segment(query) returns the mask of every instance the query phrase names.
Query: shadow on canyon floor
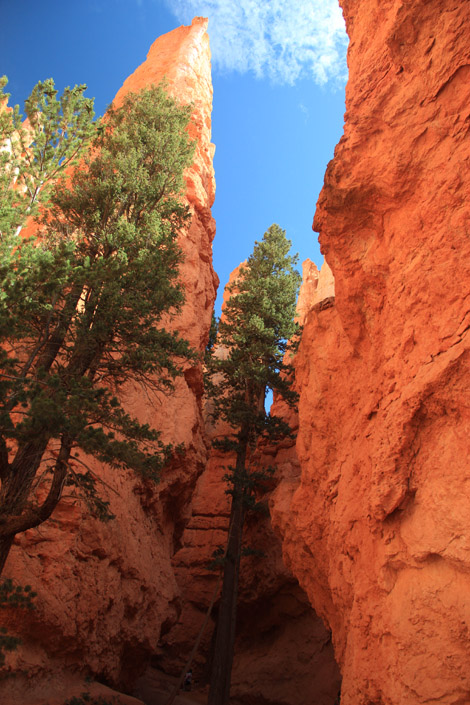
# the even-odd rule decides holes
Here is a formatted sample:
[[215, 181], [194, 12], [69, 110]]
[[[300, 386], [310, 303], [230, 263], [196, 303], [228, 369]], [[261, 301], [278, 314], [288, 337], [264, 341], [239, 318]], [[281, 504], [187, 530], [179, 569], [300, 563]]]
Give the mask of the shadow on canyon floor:
[[[145, 703], [145, 705], [166, 705], [171, 695], [177, 679], [172, 677], [156, 669], [149, 667], [141, 678], [137, 681], [132, 695]], [[191, 692], [180, 691], [174, 701], [173, 705], [186, 705], [205, 704], [207, 701], [208, 688], [198, 688], [197, 682]]]

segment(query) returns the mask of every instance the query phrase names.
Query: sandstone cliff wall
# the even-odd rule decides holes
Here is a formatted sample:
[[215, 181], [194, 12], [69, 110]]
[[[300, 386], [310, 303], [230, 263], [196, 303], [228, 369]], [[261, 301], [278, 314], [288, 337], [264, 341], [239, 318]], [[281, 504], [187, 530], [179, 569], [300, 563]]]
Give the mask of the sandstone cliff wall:
[[[70, 495], [65, 496], [49, 522], [18, 537], [4, 573], [32, 586], [38, 593], [36, 613], [22, 614], [15, 624], [25, 644], [8, 660], [9, 668], [18, 676], [2, 689], [2, 703], [33, 702], [39, 693], [38, 679], [42, 679], [45, 693], [52, 697], [47, 678], [65, 690], [69, 681], [59, 676], [61, 672], [88, 674], [112, 685], [125, 686], [155, 649], [161, 633], [178, 618], [180, 592], [170, 560], [180, 540], [194, 485], [206, 462], [207, 450], [203, 432], [201, 399], [202, 378], [200, 369], [187, 370], [170, 399], [149, 397], [130, 383], [125, 393], [127, 409], [163, 432], [164, 441], [185, 444], [187, 454], [167, 468], [158, 487], [137, 481], [132, 474], [112, 471], [95, 463], [93, 467], [105, 483], [100, 489], [117, 518], [106, 525], [92, 519], [81, 501]], [[183, 103], [194, 103], [190, 131], [198, 144], [193, 166], [187, 172], [187, 200], [193, 213], [191, 225], [181, 238], [185, 259], [180, 271], [187, 295], [183, 313], [171, 323], [199, 350], [205, 349], [218, 280], [212, 268], [212, 240], [216, 229], [210, 212], [215, 189], [212, 161], [214, 148], [210, 141], [212, 96], [207, 21], [197, 17], [190, 27], [181, 27], [155, 41], [145, 62], [128, 78], [116, 98], [117, 104], [124, 94], [166, 78], [170, 92]], [[17, 674], [27, 668], [27, 678]]]
[[302, 344], [296, 362], [300, 400], [297, 450], [302, 470], [293, 493], [278, 488], [280, 500], [272, 502], [272, 517], [283, 536], [284, 556], [315, 608], [332, 630], [336, 656], [343, 674], [342, 705], [416, 705], [430, 702], [459, 705], [470, 702], [470, 603], [469, 458], [470, 236], [470, 7], [466, 1], [342, 0], [350, 40], [345, 130], [326, 175], [314, 222], [325, 256], [335, 278], [335, 304], [307, 312]]

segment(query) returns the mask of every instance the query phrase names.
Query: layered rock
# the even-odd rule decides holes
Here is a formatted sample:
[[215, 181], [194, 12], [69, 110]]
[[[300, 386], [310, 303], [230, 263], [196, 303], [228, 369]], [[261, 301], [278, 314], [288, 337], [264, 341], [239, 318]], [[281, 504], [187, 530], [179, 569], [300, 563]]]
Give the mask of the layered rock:
[[[88, 674], [113, 685], [125, 686], [155, 649], [162, 630], [176, 620], [179, 608], [179, 591], [170, 559], [179, 543], [194, 485], [205, 464], [207, 452], [203, 431], [201, 398], [202, 392], [201, 369], [188, 368], [183, 377], [177, 380], [175, 392], [169, 399], [148, 396], [130, 382], [125, 392], [125, 403], [128, 411], [162, 431], [163, 441], [185, 445], [185, 457], [176, 460], [164, 471], [161, 484], [157, 487], [137, 481], [131, 473], [115, 472], [94, 462], [93, 469], [103, 482], [99, 489], [117, 518], [105, 525], [93, 519], [81, 501], [67, 492], [50, 521], [38, 528], [19, 535], [10, 555], [5, 572], [23, 584], [30, 583], [38, 593], [37, 612], [22, 614], [16, 626], [24, 642], [22, 648], [8, 660], [9, 669], [16, 672], [27, 669], [28, 677], [18, 676], [15, 683], [36, 681], [34, 691], [38, 694], [38, 678], [46, 680], [53, 671], [56, 682], [60, 671], [68, 670]], [[170, 92], [182, 103], [192, 102], [194, 108], [189, 132], [198, 141], [194, 164], [186, 173], [187, 190], [186, 197], [193, 214], [191, 224], [180, 240], [185, 258], [180, 270], [186, 293], [186, 302], [182, 314], [170, 323], [197, 349], [203, 350], [207, 340], [217, 282], [212, 266], [212, 244], [215, 228], [210, 209], [215, 190], [212, 160], [214, 149], [210, 141], [212, 94], [209, 44], [206, 19], [196, 18], [190, 27], [181, 27], [155, 41], [146, 60], [126, 82], [116, 97], [117, 105], [126, 93], [165, 79]], [[7, 703], [9, 697], [3, 694], [2, 703]], [[27, 703], [29, 695], [24, 694], [22, 702]], [[15, 694], [10, 702], [19, 702]]]
[[470, 540], [468, 514], [470, 484], [469, 451], [470, 266], [469, 207], [470, 167], [470, 14], [467, 2], [386, 0], [342, 0], [350, 39], [345, 132], [328, 167], [314, 222], [325, 255], [335, 279], [335, 305], [307, 312], [302, 343], [296, 362], [300, 400], [297, 450], [302, 470], [295, 491], [272, 504], [273, 521], [284, 534], [284, 556], [313, 605], [331, 629], [343, 677], [342, 705], [461, 704], [470, 702], [469, 639]]

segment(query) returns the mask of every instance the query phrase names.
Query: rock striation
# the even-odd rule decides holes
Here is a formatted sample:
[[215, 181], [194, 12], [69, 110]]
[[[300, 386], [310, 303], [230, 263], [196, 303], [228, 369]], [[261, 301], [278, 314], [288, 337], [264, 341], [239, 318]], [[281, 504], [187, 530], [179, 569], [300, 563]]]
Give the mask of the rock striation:
[[328, 168], [313, 224], [335, 281], [334, 305], [306, 310], [303, 339], [296, 361], [296, 377], [300, 396], [297, 450], [301, 471], [294, 488], [280, 485], [271, 503], [273, 523], [283, 535], [283, 556], [318, 613], [332, 630], [335, 652], [343, 677], [341, 705], [415, 705], [429, 703], [460, 705], [470, 702], [469, 639], [470, 539], [468, 515], [470, 496], [469, 440], [470, 280], [470, 109], [470, 11], [465, 1], [341, 0], [350, 40], [344, 135]]
[[[155, 487], [137, 480], [132, 474], [118, 473], [95, 463], [92, 467], [103, 481], [102, 491], [117, 519], [106, 524], [93, 519], [78, 498], [67, 494], [48, 523], [17, 537], [4, 574], [31, 585], [38, 594], [36, 612], [9, 617], [9, 626], [23, 638], [23, 648], [9, 658], [6, 671], [18, 675], [6, 682], [1, 704], [33, 703], [42, 691], [49, 697], [54, 683], [63, 683], [57, 697], [70, 694], [66, 688], [77, 680], [77, 674], [90, 676], [115, 687], [126, 687], [154, 650], [162, 632], [176, 620], [179, 610], [179, 591], [171, 559], [180, 542], [194, 485], [206, 462], [207, 452], [202, 414], [202, 369], [188, 368], [170, 399], [149, 398], [130, 382], [125, 393], [128, 410], [162, 431], [164, 441], [185, 445], [186, 455], [167, 468], [159, 486]], [[126, 93], [165, 79], [169, 90], [180, 102], [194, 104], [190, 132], [198, 142], [193, 166], [186, 171], [187, 199], [193, 214], [191, 225], [179, 240], [186, 257], [180, 271], [187, 295], [183, 313], [171, 323], [199, 350], [205, 349], [218, 281], [212, 267], [212, 242], [216, 229], [211, 213], [215, 187], [212, 159], [215, 147], [210, 143], [212, 95], [207, 19], [196, 18], [190, 27], [181, 27], [155, 40], [144, 63], [128, 78], [116, 97], [117, 104]]]

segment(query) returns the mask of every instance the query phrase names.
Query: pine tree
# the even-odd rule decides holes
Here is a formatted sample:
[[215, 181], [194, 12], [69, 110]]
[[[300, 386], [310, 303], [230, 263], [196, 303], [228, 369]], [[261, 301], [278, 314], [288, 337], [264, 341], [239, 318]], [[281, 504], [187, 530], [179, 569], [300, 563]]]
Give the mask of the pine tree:
[[290, 243], [278, 225], [272, 225], [264, 235], [262, 241], [255, 243], [254, 251], [240, 271], [238, 279], [229, 287], [230, 298], [225, 306], [217, 337], [217, 354], [209, 357], [208, 389], [214, 405], [214, 417], [229, 423], [233, 433], [217, 441], [217, 446], [235, 457], [235, 463], [227, 476], [231, 498], [231, 507], [227, 545], [223, 562], [223, 584], [218, 616], [208, 705], [225, 705], [229, 702], [231, 673], [234, 649], [238, 586], [244, 522], [247, 510], [256, 506], [256, 490], [265, 474], [254, 466], [250, 456], [257, 442], [262, 438], [273, 441], [291, 432], [288, 425], [281, 419], [264, 411], [266, 390], [271, 390], [294, 406], [298, 397], [292, 387], [292, 368], [289, 362], [288, 348], [300, 333], [294, 319], [300, 276], [295, 267], [298, 258], [289, 255]]
[[37, 214], [40, 203], [46, 201], [56, 179], [68, 168], [75, 164], [84, 152], [100, 124], [94, 123], [93, 100], [84, 96], [86, 85], [67, 87], [59, 98], [52, 79], [37, 83], [25, 104], [26, 121], [24, 123], [18, 105], [11, 109], [6, 106], [9, 95], [2, 91], [9, 81], [4, 75], [0, 80], [0, 230], [3, 249], [7, 251], [10, 244], [8, 236], [18, 235], [27, 218]]
[[[118, 397], [123, 383], [130, 378], [149, 389], [170, 392], [183, 362], [196, 359], [187, 342], [162, 324], [179, 311], [185, 297], [177, 275], [182, 256], [176, 237], [190, 219], [189, 208], [182, 203], [183, 171], [192, 161], [194, 146], [186, 131], [191, 112], [190, 106], [180, 106], [160, 87], [153, 87], [136, 94], [129, 94], [120, 108], [109, 107], [105, 121], [78, 167], [50, 187], [39, 218], [39, 231], [33, 236], [19, 239], [16, 234], [25, 217], [37, 206], [30, 199], [26, 205], [13, 193], [3, 214], [0, 316], [0, 573], [15, 535], [45, 521], [56, 507], [65, 484], [74, 484], [84, 492], [95, 514], [109, 519], [108, 505], [99, 498], [94, 476], [80, 465], [77, 448], [117, 469], [131, 469], [146, 478], [158, 479], [159, 471], [174, 449], [161, 443], [158, 431], [127, 414]], [[44, 188], [35, 156], [33, 170], [21, 180], [32, 179], [31, 193]], [[58, 138], [49, 143], [48, 159], [55, 160], [62, 141]], [[11, 162], [3, 160], [4, 184], [11, 175]], [[39, 109], [37, 125], [45, 125]]]

